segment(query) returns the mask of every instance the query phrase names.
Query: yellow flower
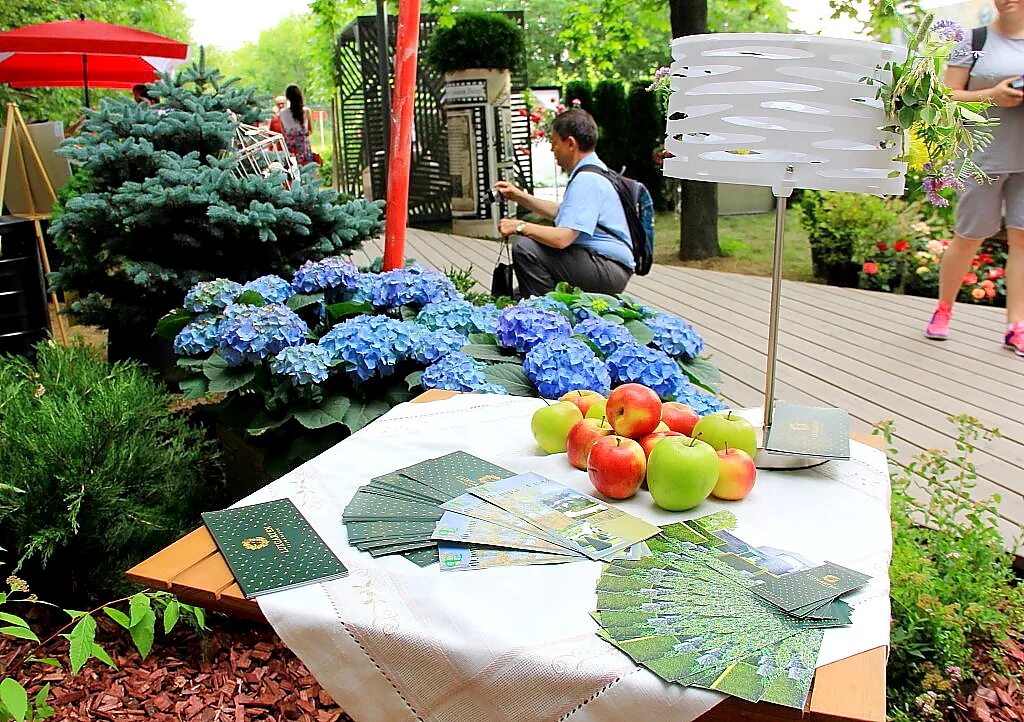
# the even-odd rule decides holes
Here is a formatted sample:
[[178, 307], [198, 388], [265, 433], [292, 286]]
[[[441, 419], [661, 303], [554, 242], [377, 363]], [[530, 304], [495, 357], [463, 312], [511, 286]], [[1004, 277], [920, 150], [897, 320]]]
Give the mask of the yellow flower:
[[926, 266], [919, 266], [916, 271], [917, 274], [921, 276], [925, 275], [929, 272], [929, 268]]
[[928, 151], [923, 141], [919, 140], [911, 129], [909, 133], [910, 139], [908, 157], [908, 164], [910, 169], [919, 171], [930, 161]]

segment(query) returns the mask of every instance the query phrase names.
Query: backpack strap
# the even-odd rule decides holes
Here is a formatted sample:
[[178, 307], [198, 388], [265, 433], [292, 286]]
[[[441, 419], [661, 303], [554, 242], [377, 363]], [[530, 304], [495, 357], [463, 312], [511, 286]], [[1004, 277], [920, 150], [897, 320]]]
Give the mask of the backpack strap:
[[988, 26], [980, 26], [972, 29], [971, 34], [971, 44], [972, 58], [968, 73], [972, 72], [978, 58], [978, 53], [984, 48], [987, 38]]
[[[575, 170], [566, 187], [570, 184], [580, 172], [589, 172], [598, 174], [605, 178], [611, 185], [612, 182], [609, 175], [612, 171], [607, 171], [593, 164], [589, 164], [581, 166]], [[595, 227], [623, 243], [632, 248], [632, 241], [628, 236], [624, 238], [603, 224], [597, 223]], [[613, 190], [615, 190], [614, 184], [612, 184]]]

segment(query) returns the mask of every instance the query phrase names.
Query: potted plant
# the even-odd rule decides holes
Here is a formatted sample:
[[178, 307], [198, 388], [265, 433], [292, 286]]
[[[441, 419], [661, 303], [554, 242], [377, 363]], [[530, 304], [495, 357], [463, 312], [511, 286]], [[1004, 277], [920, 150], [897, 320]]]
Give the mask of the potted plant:
[[[444, 101], [447, 121], [452, 214], [455, 221], [452, 231], [466, 235], [497, 235], [497, 219], [500, 214], [496, 198], [488, 198], [478, 179], [484, 177], [489, 184], [500, 178], [499, 169], [513, 161], [511, 134], [511, 71], [520, 68], [526, 55], [522, 29], [512, 20], [498, 13], [465, 12], [455, 14], [453, 25], [437, 28], [430, 37], [424, 57], [425, 64], [445, 77]], [[476, 148], [485, 147], [485, 157], [478, 157]], [[487, 139], [482, 144], [479, 139], [484, 133]]]

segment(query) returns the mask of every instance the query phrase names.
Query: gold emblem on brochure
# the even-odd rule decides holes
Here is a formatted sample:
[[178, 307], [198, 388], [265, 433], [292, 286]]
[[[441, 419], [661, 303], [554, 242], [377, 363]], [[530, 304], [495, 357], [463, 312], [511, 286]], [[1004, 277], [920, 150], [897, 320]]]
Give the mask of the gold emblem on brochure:
[[827, 584], [833, 585], [841, 579], [835, 575], [829, 574], [822, 577], [822, 581]]
[[241, 542], [241, 546], [246, 550], [255, 551], [261, 550], [265, 548], [269, 545], [269, 541], [266, 537], [258, 536], [256, 537], [246, 538]]

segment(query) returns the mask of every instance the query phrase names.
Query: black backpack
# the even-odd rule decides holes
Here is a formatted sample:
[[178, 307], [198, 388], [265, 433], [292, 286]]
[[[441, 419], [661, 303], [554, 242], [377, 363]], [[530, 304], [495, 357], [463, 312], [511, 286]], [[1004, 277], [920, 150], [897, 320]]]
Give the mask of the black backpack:
[[[608, 180], [617, 193], [623, 208], [628, 226], [635, 267], [634, 274], [642, 276], [648, 274], [653, 261], [654, 243], [654, 214], [653, 201], [647, 187], [638, 181], [626, 177], [616, 172], [601, 168], [595, 165], [589, 164], [580, 167], [577, 172], [587, 172], [598, 173]], [[596, 227], [613, 236], [619, 237], [614, 231], [599, 223]]]

